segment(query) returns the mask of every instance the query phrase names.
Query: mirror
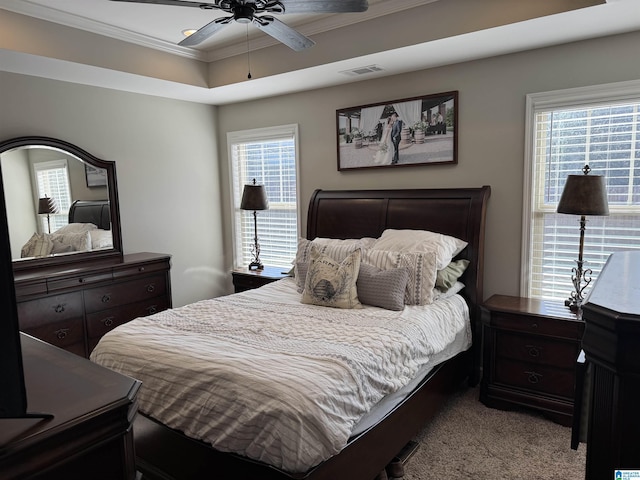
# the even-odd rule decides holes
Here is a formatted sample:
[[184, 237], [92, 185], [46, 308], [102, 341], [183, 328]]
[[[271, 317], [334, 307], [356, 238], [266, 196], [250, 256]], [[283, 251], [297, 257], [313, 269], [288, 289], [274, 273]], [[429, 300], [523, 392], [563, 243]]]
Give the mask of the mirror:
[[2, 175], [13, 267], [14, 271], [22, 271], [52, 265], [72, 265], [96, 259], [105, 259], [121, 257], [123, 252], [122, 248], [115, 166], [115, 162], [102, 160], [67, 142], [51, 138], [31, 136], [11, 139], [0, 143], [0, 166]]

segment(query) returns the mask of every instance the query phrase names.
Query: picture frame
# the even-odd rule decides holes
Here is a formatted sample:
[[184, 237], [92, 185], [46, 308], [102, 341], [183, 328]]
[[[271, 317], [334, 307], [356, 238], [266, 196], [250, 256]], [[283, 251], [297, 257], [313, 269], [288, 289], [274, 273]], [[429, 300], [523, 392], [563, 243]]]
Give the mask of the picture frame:
[[450, 91], [346, 108], [336, 110], [337, 158], [337, 167], [339, 171], [368, 168], [383, 168], [428, 165], [457, 164], [458, 128], [458, 91]]
[[98, 168], [91, 165], [85, 164], [85, 171], [86, 181], [87, 187], [103, 187], [107, 186], [107, 173], [105, 169]]

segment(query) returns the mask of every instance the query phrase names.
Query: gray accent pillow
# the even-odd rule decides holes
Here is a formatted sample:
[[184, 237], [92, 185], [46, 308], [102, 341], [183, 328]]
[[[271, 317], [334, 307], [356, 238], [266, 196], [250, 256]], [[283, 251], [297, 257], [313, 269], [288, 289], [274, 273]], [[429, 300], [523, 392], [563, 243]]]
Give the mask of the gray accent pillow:
[[359, 300], [363, 304], [375, 306], [390, 310], [398, 311], [403, 310], [405, 305], [404, 300], [405, 291], [409, 277], [409, 271], [405, 268], [398, 268], [386, 270], [379, 269], [374, 266], [363, 263], [361, 263], [356, 286]]

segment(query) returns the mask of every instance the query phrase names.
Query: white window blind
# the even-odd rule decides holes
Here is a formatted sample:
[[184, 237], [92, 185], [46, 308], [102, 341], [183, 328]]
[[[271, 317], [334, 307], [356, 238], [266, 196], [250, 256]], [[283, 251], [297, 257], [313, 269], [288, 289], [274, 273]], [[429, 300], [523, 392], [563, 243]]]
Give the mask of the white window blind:
[[[58, 213], [49, 215], [49, 219], [52, 232], [63, 226], [68, 224], [68, 214], [71, 203], [71, 196], [69, 179], [67, 161], [63, 159], [36, 163], [33, 164], [39, 198], [48, 197], [54, 199], [58, 207]], [[40, 223], [41, 231], [48, 233], [47, 219], [46, 215], [40, 215]]]
[[592, 175], [604, 175], [607, 187], [610, 216], [587, 216], [584, 250], [585, 267], [592, 270], [592, 282], [596, 279], [610, 254], [619, 251], [640, 249], [640, 84], [635, 95], [628, 95], [624, 100], [607, 98], [613, 92], [607, 89], [585, 92], [584, 101], [573, 95], [570, 106], [563, 105], [568, 100], [556, 91], [551, 98], [529, 98], [530, 130], [528, 159], [531, 187], [525, 186], [524, 243], [523, 295], [536, 298], [567, 299], [573, 288], [571, 281], [572, 268], [576, 266], [579, 248], [579, 216], [555, 213], [568, 174], [581, 174], [585, 164], [590, 165]]
[[257, 228], [261, 262], [266, 265], [289, 269], [296, 254], [298, 235], [297, 182], [297, 125], [290, 125], [263, 129], [229, 133], [228, 138], [234, 214], [234, 263], [236, 268], [248, 266], [253, 257], [254, 235], [254, 225], [253, 212], [241, 210], [240, 206], [244, 184], [252, 184], [253, 180], [265, 186], [270, 209], [257, 212]]

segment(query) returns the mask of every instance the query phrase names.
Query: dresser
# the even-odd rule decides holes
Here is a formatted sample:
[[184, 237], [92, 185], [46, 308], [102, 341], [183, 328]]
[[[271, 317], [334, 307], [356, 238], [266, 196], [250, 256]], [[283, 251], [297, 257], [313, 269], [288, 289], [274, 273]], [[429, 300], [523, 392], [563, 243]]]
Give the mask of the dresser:
[[486, 301], [483, 307], [483, 374], [480, 397], [481, 401], [488, 406], [506, 409], [522, 406], [539, 410], [555, 421], [566, 426], [572, 426], [577, 369], [576, 362], [580, 353], [584, 322], [560, 302], [556, 302], [501, 295], [494, 295]]
[[48, 267], [26, 273], [18, 272], [14, 274], [18, 316], [21, 331], [81, 356], [88, 357], [102, 336], [112, 329], [135, 318], [150, 315], [171, 307], [170, 266], [170, 256], [156, 253], [125, 254], [121, 260], [97, 261], [71, 267]]
[[86, 480], [133, 480], [137, 478], [133, 440], [132, 423], [137, 411], [136, 395], [141, 384], [136, 380], [117, 373], [24, 334], [20, 334], [28, 414], [48, 414], [47, 418], [0, 418], [0, 477], [4, 480]]
[[615, 472], [622, 470], [633, 470], [635, 475], [621, 478], [637, 478], [640, 471], [640, 411], [639, 407], [640, 391], [640, 300], [640, 251], [616, 252], [609, 257], [582, 309], [586, 327], [583, 342], [583, 347], [591, 376], [587, 392], [588, 416], [586, 471], [586, 480], [599, 480], [605, 478], [613, 478]]

